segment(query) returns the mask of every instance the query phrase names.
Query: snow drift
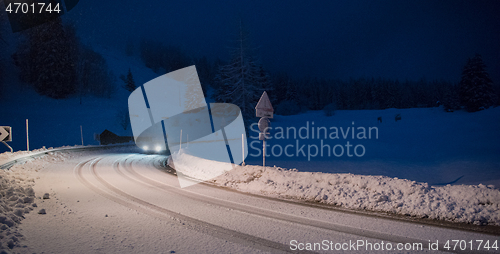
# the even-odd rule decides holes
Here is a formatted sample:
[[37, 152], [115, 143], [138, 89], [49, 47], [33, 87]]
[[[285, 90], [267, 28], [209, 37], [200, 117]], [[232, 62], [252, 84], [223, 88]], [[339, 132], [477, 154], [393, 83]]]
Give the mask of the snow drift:
[[[16, 164], [8, 170], [0, 170], [0, 250], [11, 249], [15, 247], [20, 247], [20, 241], [23, 237], [19, 231], [17, 225], [25, 218], [24, 215], [31, 212], [37, 208], [37, 200], [41, 199], [41, 196], [36, 197], [33, 187], [35, 183], [35, 179], [31, 176], [31, 172], [47, 166], [56, 161], [63, 161], [68, 155], [63, 153], [49, 152], [49, 156], [38, 157], [31, 160], [35, 163], [29, 162]], [[46, 151], [46, 149], [38, 149], [40, 150], [29, 152], [24, 151], [13, 153], [6, 153], [0, 154], [0, 166], [9, 160], [17, 159], [24, 156], [31, 155]]]
[[214, 185], [229, 187], [240, 191], [257, 194], [311, 201], [341, 206], [347, 208], [372, 210], [419, 217], [483, 225], [487, 224], [500, 225], [500, 191], [495, 189], [493, 185], [450, 185], [439, 187], [430, 186], [426, 183], [382, 176], [368, 176], [364, 175], [299, 172], [295, 169], [287, 169], [276, 167], [246, 166], [237, 166], [235, 170], [227, 172], [211, 181]]

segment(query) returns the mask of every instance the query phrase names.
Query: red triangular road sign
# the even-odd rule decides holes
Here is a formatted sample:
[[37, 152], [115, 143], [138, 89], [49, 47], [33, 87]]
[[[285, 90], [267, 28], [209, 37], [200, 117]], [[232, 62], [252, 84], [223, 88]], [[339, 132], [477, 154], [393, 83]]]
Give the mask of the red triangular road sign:
[[273, 114], [274, 110], [272, 106], [268, 96], [266, 92], [264, 91], [260, 99], [255, 108], [256, 110], [256, 116], [259, 117], [273, 118]]
[[267, 111], [274, 112], [274, 110], [272, 106], [268, 96], [266, 92], [264, 91], [255, 109], [257, 109]]

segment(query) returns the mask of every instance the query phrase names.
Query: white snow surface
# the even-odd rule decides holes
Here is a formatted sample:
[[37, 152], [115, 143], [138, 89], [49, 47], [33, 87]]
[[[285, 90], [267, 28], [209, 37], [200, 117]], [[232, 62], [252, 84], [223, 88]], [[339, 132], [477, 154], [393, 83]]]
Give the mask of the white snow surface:
[[[41, 153], [48, 153], [45, 155], [37, 156], [25, 162], [16, 164], [7, 170], [0, 170], [0, 250], [4, 251], [17, 247], [21, 247], [20, 242], [23, 238], [17, 227], [25, 217], [25, 214], [32, 212], [40, 212], [37, 203], [41, 201], [45, 193], [35, 193], [34, 187], [36, 179], [40, 178], [35, 176], [37, 172], [57, 163], [62, 162], [75, 155], [70, 153], [60, 152], [69, 149], [81, 146], [67, 146], [56, 149], [50, 148], [43, 148], [30, 151], [7, 152], [0, 154], [0, 165], [18, 159], [29, 156], [38, 155]], [[115, 151], [131, 150], [123, 146], [108, 146]]]
[[235, 167], [228, 163], [221, 162], [195, 157], [189, 154], [189, 149], [182, 149], [170, 155], [168, 161], [168, 165], [176, 169], [177, 174], [179, 178], [179, 182], [182, 187], [186, 187], [194, 184], [208, 180], [227, 172], [228, 171], [224, 169], [230, 169]]
[[[37, 205], [44, 193], [38, 193], [36, 198], [34, 188], [35, 180], [32, 173], [53, 163], [63, 161], [68, 157], [68, 154], [50, 152], [50, 156], [38, 157], [27, 163], [16, 164], [8, 170], [0, 170], [0, 250], [5, 251], [16, 247], [20, 247], [20, 241], [24, 237], [19, 231], [17, 226], [25, 217], [25, 215], [33, 211], [38, 213]], [[10, 160], [31, 154], [35, 154], [45, 149], [39, 149], [39, 151], [26, 152], [6, 153], [0, 154], [0, 165], [7, 161], [4, 159]]]
[[[103, 248], [99, 243], [103, 238], [114, 243], [130, 239], [141, 239], [138, 235], [147, 234], [152, 237], [156, 231], [148, 231], [134, 232], [133, 224], [135, 220], [147, 220], [143, 215], [127, 208], [118, 211], [120, 205], [108, 206], [100, 206], [103, 198], [91, 191], [83, 193], [72, 170], [68, 170], [67, 165], [101, 154], [95, 151], [75, 151], [71, 153], [45, 150], [48, 154], [14, 166], [8, 170], [0, 172], [2, 187], [0, 201], [1, 205], [0, 218], [0, 246], [8, 251], [31, 251], [37, 248], [46, 248], [51, 244], [44, 241], [60, 237], [72, 237], [59, 235], [50, 225], [65, 225], [71, 227], [72, 232], [86, 233], [99, 231], [108, 232], [108, 227], [119, 225], [113, 232], [121, 232], [115, 236], [107, 233], [103, 236], [97, 233], [94, 238], [81, 238], [78, 243], [66, 245], [63, 249], [52, 247], [58, 251], [75, 251], [94, 247], [81, 244], [96, 243], [96, 248]], [[329, 204], [335, 204], [348, 208], [384, 211], [460, 222], [499, 225], [500, 219], [499, 212], [500, 192], [491, 186], [477, 185], [463, 185], [432, 187], [424, 183], [382, 176], [369, 176], [345, 174], [299, 172], [295, 169], [285, 169], [277, 167], [245, 166], [239, 166], [210, 181], [216, 185], [233, 188], [240, 191], [263, 195], [313, 201]], [[176, 158], [178, 164], [188, 160], [191, 165], [199, 163], [199, 167], [215, 168], [220, 166], [220, 162], [198, 159], [185, 153], [179, 153]], [[121, 216], [127, 212], [125, 217], [130, 216], [130, 223], [121, 221], [110, 221]], [[116, 147], [110, 152], [122, 153], [131, 148]], [[23, 233], [27, 233], [28, 247], [23, 247]], [[173, 225], [152, 224], [145, 227], [169, 227]], [[0, 154], [0, 158], [14, 158], [13, 155]], [[19, 231], [19, 223], [26, 217], [21, 228], [26, 231]], [[52, 231], [45, 237], [44, 232], [49, 226]], [[50, 199], [42, 199], [45, 193], [49, 193]], [[44, 208], [47, 214], [35, 214]], [[158, 244], [156, 237], [148, 243]], [[123, 250], [130, 250], [128, 245], [123, 245]], [[100, 250], [111, 251], [108, 247]], [[192, 247], [199, 250], [200, 246]], [[99, 227], [100, 223], [107, 225]], [[153, 218], [152, 223], [158, 222]]]
[[295, 169], [284, 169], [279, 167], [239, 166], [234, 170], [230, 171], [219, 177], [213, 179], [213, 183], [250, 193], [298, 199], [342, 206], [347, 208], [372, 210], [435, 219], [441, 219], [458, 222], [472, 223], [480, 225], [487, 224], [500, 225], [500, 192], [491, 185], [449, 185], [438, 187], [429, 186], [428, 184], [404, 179], [392, 178], [384, 176], [371, 176], [365, 175], [299, 172]]
[[[493, 225], [500, 225], [500, 191], [492, 185], [449, 185], [437, 187], [425, 183], [383, 176], [375, 176], [348, 174], [339, 174], [315, 172], [300, 172], [296, 169], [286, 169], [278, 167], [250, 166], [236, 166], [235, 170], [228, 171], [222, 175], [211, 180], [215, 185], [232, 188], [240, 191], [269, 196], [289, 198], [335, 205], [353, 209], [372, 210], [419, 217], [469, 223], [480, 225], [488, 224]], [[174, 156], [175, 163], [189, 165], [198, 165], [193, 168], [217, 168], [222, 163], [197, 158], [185, 153], [181, 153]], [[196, 172], [188, 176], [196, 178]], [[202, 177], [204, 172], [200, 172]]]

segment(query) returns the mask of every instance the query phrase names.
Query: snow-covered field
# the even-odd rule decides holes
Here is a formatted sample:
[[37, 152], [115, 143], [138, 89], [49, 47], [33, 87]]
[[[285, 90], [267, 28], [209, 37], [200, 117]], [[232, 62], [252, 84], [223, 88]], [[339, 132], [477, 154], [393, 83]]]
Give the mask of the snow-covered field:
[[[349, 173], [361, 175], [380, 175], [428, 183], [432, 185], [441, 185], [452, 182], [460, 178], [455, 184], [479, 184], [500, 186], [500, 114], [500, 107], [473, 113], [462, 111], [447, 113], [441, 108], [433, 108], [339, 111], [332, 117], [325, 117], [322, 111], [312, 111], [294, 116], [276, 116], [271, 121], [271, 139], [265, 142], [268, 146], [267, 151], [266, 165], [292, 169], [296, 168], [300, 172]], [[262, 141], [255, 139], [257, 132], [250, 130], [247, 164], [262, 165]], [[338, 157], [334, 155], [327, 156], [328, 148], [320, 148], [329, 144], [331, 150], [336, 145], [343, 146], [344, 154]], [[286, 137], [286, 128], [302, 129], [302, 137], [309, 133], [309, 138], [301, 138], [298, 132], [295, 138], [292, 131]], [[358, 144], [358, 155], [362, 153], [361, 145], [365, 150], [364, 156], [356, 157], [353, 150]], [[322, 129], [318, 138], [317, 129], [324, 126], [329, 134], [326, 139]], [[352, 145], [350, 152], [352, 157], [348, 156], [346, 147], [347, 141]], [[331, 139], [333, 131], [338, 128], [338, 139]], [[378, 132], [378, 139], [374, 128], [371, 132], [373, 136], [369, 139], [368, 130], [375, 127]], [[360, 139], [364, 135], [360, 134], [363, 128], [367, 131], [367, 139]], [[289, 157], [284, 152], [280, 155], [280, 148], [284, 149], [287, 145]], [[283, 128], [285, 135], [281, 139], [279, 126]], [[402, 119], [396, 123], [395, 114], [400, 114]], [[383, 123], [377, 122], [377, 117], [382, 117]], [[350, 127], [345, 139], [341, 131], [347, 132]], [[352, 138], [352, 126], [356, 135]], [[341, 150], [337, 149], [335, 154], [340, 155]], [[303, 145], [303, 152], [297, 151]], [[313, 128], [316, 135], [312, 138]], [[315, 156], [317, 146], [319, 151]]]

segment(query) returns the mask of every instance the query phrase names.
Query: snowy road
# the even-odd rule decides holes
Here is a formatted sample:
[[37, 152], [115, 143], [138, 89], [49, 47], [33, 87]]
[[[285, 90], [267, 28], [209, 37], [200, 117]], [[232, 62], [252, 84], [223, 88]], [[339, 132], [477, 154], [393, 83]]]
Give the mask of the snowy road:
[[[392, 253], [429, 252], [428, 250], [414, 250], [420, 246], [427, 249], [430, 243], [438, 242], [439, 250], [443, 251], [447, 240], [464, 240], [469, 251], [471, 244], [478, 254], [476, 240], [489, 241], [493, 244], [499, 237], [396, 220], [323, 208], [241, 193], [201, 183], [181, 190], [174, 174], [161, 166], [163, 156], [114, 153], [104, 155], [94, 152], [81, 154], [61, 163], [55, 163], [36, 172], [37, 179], [34, 188], [38, 196], [46, 192], [51, 194], [51, 199], [40, 201], [38, 207], [47, 209], [47, 215], [29, 213], [20, 226], [27, 247], [15, 250], [30, 253], [210, 253], [226, 253], [295, 252], [299, 249], [312, 248], [312, 252], [329, 253], [340, 249], [349, 252], [371, 253], [386, 252], [390, 248]], [[461, 252], [458, 244], [454, 252]]]

